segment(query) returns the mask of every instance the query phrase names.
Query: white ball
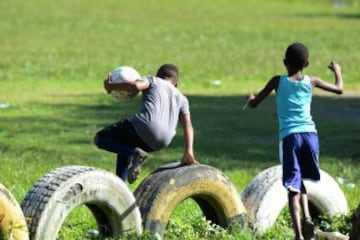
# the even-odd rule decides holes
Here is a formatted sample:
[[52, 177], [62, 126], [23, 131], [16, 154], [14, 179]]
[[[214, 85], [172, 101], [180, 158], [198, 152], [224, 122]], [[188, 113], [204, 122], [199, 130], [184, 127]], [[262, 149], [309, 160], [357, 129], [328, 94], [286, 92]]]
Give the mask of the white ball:
[[110, 82], [117, 83], [119, 83], [129, 81], [134, 81], [141, 78], [140, 73], [139, 75], [138, 71], [131, 67], [127, 66], [120, 66], [113, 70], [110, 74]]
[[[138, 71], [131, 67], [127, 66], [120, 66], [110, 72], [109, 77], [109, 82], [114, 83], [119, 83], [131, 81], [136, 81], [136, 80], [141, 78], [141, 76]], [[110, 94], [116, 98], [121, 99], [130, 99], [134, 97], [139, 93], [137, 92], [130, 92], [124, 91], [118, 90], [120, 91], [112, 91]]]

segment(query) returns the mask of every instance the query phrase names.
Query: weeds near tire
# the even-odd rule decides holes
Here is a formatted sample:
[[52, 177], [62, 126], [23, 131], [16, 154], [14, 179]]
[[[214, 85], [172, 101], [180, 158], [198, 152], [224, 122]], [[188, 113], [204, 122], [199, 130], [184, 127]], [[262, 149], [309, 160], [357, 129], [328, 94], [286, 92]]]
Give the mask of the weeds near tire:
[[318, 227], [323, 231], [328, 232], [339, 232], [345, 234], [350, 232], [351, 230], [351, 217], [352, 213], [351, 212], [347, 214], [336, 215], [332, 216], [326, 215], [320, 216], [315, 222]]

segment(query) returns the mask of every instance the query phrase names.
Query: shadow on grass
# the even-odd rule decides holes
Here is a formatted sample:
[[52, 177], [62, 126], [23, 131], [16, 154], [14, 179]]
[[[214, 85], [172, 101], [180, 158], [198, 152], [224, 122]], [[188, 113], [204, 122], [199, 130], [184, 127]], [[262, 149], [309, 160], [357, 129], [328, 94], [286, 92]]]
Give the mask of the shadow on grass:
[[291, 17], [310, 18], [332, 18], [347, 19], [351, 20], [352, 19], [356, 20], [360, 20], [360, 14], [358, 13], [317, 13], [315, 14], [308, 13], [304, 14], [301, 14], [288, 16]]
[[[275, 104], [275, 100], [273, 96], [263, 102], [258, 108], [241, 110], [244, 102], [244, 96], [238, 96], [190, 96], [192, 118], [195, 131], [195, 152], [199, 161], [226, 170], [241, 168], [250, 168], [257, 167], [264, 168], [278, 163], [278, 153], [277, 122]], [[70, 103], [35, 103], [39, 109], [51, 109], [52, 113], [43, 116], [35, 114], [22, 117], [6, 117], [2, 119], [11, 127], [5, 131], [5, 136], [11, 138], [16, 136], [18, 130], [16, 126], [20, 126], [22, 134], [34, 134], [34, 137], [42, 137], [46, 140], [46, 136], [53, 135], [58, 136], [47, 141], [57, 141], [52, 144], [91, 145], [93, 136], [98, 130], [107, 125], [131, 115], [137, 111], [140, 103], [140, 98], [126, 102], [119, 102], [109, 98], [104, 100], [104, 95], [76, 95], [65, 97], [77, 100]], [[315, 96], [313, 103], [313, 114], [319, 133], [321, 148], [321, 155], [329, 157], [359, 162], [360, 150], [360, 103], [359, 98], [334, 97], [325, 97]], [[183, 146], [182, 131], [179, 127], [178, 133], [173, 142], [165, 151], [176, 151], [181, 157]], [[161, 159], [157, 161], [151, 161], [150, 167], [158, 167], [160, 162], [168, 162], [168, 159]], [[154, 158], [159, 157], [155, 154]]]
[[[275, 101], [275, 97], [271, 96], [255, 109], [249, 109], [242, 110], [244, 96], [214, 97], [190, 96], [193, 119], [196, 130], [196, 151], [209, 156], [215, 156], [210, 164], [226, 169], [250, 167], [266, 167], [271, 165], [278, 164], [278, 138], [277, 134], [278, 128]], [[317, 125], [320, 140], [321, 150], [321, 156], [356, 161], [360, 163], [360, 152], [359, 148], [360, 144], [360, 102], [358, 98], [349, 98], [325, 97], [315, 96], [313, 102], [312, 111], [314, 119]], [[220, 161], [215, 161], [218, 156]]]

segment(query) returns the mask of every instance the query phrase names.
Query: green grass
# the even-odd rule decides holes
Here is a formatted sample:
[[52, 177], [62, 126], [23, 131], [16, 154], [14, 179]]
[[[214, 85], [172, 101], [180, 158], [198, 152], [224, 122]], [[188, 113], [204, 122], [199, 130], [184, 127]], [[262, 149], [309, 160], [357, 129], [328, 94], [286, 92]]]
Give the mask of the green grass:
[[[346, 7], [335, 7], [333, 1], [262, 1], [258, 0], [250, 1], [219, 0], [209, 1], [192, 0], [174, 1], [153, 0], [132, 2], [111, 0], [98, 1], [92, 0], [61, 0], [54, 2], [46, 0], [23, 1], [19, 0], [2, 0], [0, 4], [0, 103], [9, 103], [10, 107], [0, 110], [0, 182], [7, 186], [20, 202], [35, 181], [54, 168], [66, 165], [91, 165], [114, 172], [114, 155], [97, 149], [91, 142], [95, 132], [110, 123], [136, 112], [140, 98], [130, 102], [119, 102], [106, 95], [102, 87], [102, 81], [107, 72], [119, 65], [132, 65], [143, 74], [153, 74], [161, 63], [170, 62], [177, 64], [181, 72], [180, 88], [190, 99], [195, 135], [195, 150], [197, 159], [202, 163], [214, 166], [224, 171], [232, 180], [240, 193], [257, 173], [266, 168], [278, 164], [277, 141], [277, 124], [275, 114], [274, 98], [270, 97], [256, 110], [241, 110], [245, 94], [259, 90], [272, 75], [285, 72], [282, 62], [284, 51], [287, 45], [295, 41], [305, 42], [310, 50], [310, 65], [305, 72], [333, 82], [332, 75], [326, 66], [333, 59], [341, 63], [345, 85], [345, 95], [339, 97], [316, 91], [313, 106], [313, 112], [319, 132], [321, 147], [321, 167], [333, 176], [345, 178], [346, 182], [341, 185], [352, 210], [358, 205], [360, 192], [359, 150], [360, 138], [360, 73], [358, 69], [360, 54], [358, 43], [360, 36], [360, 7], [357, 1], [345, 1]], [[170, 148], [151, 154], [141, 178], [164, 163], [177, 160], [182, 156], [182, 135], [180, 129]], [[269, 236], [278, 236], [282, 240], [289, 228], [279, 220], [278, 227], [270, 230]], [[171, 231], [175, 231], [182, 217], [174, 217], [175, 226]], [[195, 216], [195, 221], [206, 230], [205, 224]], [[238, 231], [227, 237], [241, 238]], [[348, 188], [347, 183], [355, 183], [355, 188]], [[192, 208], [184, 205], [184, 212]], [[213, 84], [216, 79], [221, 85]], [[138, 182], [130, 189], [136, 189]]]

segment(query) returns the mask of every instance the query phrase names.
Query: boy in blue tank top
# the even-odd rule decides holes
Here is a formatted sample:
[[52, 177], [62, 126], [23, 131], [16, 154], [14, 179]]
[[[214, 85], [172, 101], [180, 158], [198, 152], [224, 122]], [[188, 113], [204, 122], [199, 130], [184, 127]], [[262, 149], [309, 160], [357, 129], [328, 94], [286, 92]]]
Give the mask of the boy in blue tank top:
[[[302, 179], [320, 180], [319, 161], [319, 145], [316, 127], [311, 115], [311, 104], [313, 88], [317, 87], [326, 91], [338, 94], [342, 94], [343, 90], [343, 84], [341, 68], [336, 62], [332, 61], [328, 67], [334, 73], [335, 83], [331, 84], [324, 81], [318, 77], [305, 75], [302, 70], [309, 65], [309, 55], [307, 47], [301, 43], [293, 43], [287, 48], [283, 62], [287, 70], [287, 75], [277, 75], [271, 78], [262, 90], [256, 95], [250, 94], [247, 99], [247, 103], [249, 107], [254, 108], [260, 103], [275, 89], [276, 95], [277, 112], [279, 127], [279, 153], [283, 171], [283, 185], [288, 191], [289, 209], [291, 214], [294, 230], [296, 240], [312, 239], [314, 235], [314, 225], [311, 220], [305, 186]], [[300, 211], [302, 207], [304, 223], [301, 223]]]

